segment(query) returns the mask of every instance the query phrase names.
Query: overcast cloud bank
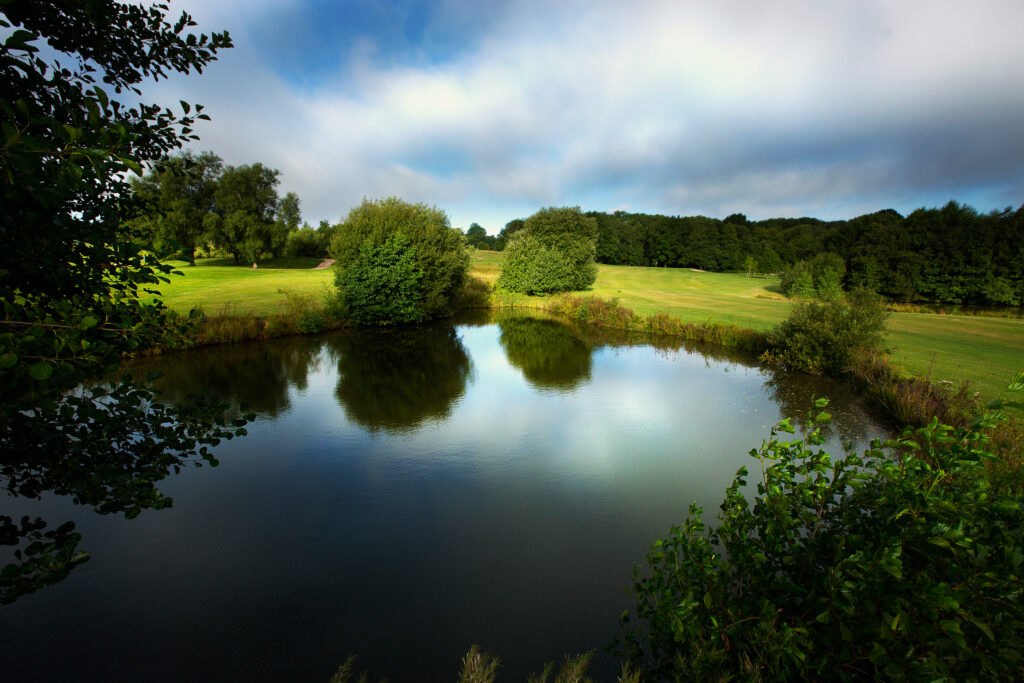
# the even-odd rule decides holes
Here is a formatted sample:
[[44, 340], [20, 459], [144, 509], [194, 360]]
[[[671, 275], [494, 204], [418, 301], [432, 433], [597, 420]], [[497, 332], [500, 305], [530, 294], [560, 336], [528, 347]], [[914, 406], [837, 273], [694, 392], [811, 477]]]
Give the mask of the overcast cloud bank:
[[205, 104], [214, 121], [201, 127], [199, 149], [211, 149], [233, 164], [261, 161], [282, 171], [282, 190], [299, 193], [307, 221], [337, 220], [364, 197], [392, 196], [439, 205], [460, 228], [476, 220], [494, 234], [505, 222], [548, 205], [721, 217], [738, 210], [753, 218], [809, 215], [827, 219], [846, 218], [884, 208], [908, 210], [957, 198], [984, 211], [1024, 202], [1024, 45], [1016, 31], [1024, 24], [1024, 2], [976, 0], [972, 3], [849, 1], [563, 3], [513, 2], [491, 11], [469, 2], [318, 3], [305, 1], [172, 3], [172, 11], [190, 10], [205, 31], [228, 28], [237, 44], [202, 76], [161, 82], [146, 93], [158, 102], [193, 101]]

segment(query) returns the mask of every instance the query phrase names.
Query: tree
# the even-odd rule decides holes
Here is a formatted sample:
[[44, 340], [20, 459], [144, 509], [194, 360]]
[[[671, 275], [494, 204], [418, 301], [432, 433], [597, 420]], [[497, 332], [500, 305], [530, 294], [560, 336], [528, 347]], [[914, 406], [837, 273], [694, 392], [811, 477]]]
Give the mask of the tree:
[[286, 235], [298, 229], [301, 222], [302, 222], [299, 197], [293, 192], [289, 192], [278, 201], [275, 211], [275, 217], [277, 222], [281, 227], [278, 229], [284, 231]]
[[[276, 190], [279, 172], [258, 162], [250, 165], [227, 166], [221, 175], [215, 195], [216, 217], [211, 223], [211, 232], [214, 242], [221, 248], [231, 253], [236, 263], [247, 262], [256, 263], [266, 255], [276, 256], [282, 251], [286, 243], [288, 231], [285, 225], [274, 220], [279, 204]], [[298, 211], [297, 196], [293, 211]]]
[[[121, 512], [130, 517], [145, 509], [171, 505], [154, 484], [188, 460], [216, 463], [208, 447], [240, 431], [224, 428], [221, 406], [208, 400], [175, 409], [157, 402], [151, 389], [131, 381], [97, 383], [118, 364], [121, 355], [164, 341], [182, 329], [150, 295], [172, 269], [139, 252], [132, 239], [138, 237], [129, 223], [134, 201], [127, 178], [192, 138], [196, 119], [205, 119], [200, 107], [181, 102], [182, 116], [156, 105], [119, 103], [114, 97], [127, 91], [141, 97], [139, 82], [202, 69], [232, 43], [227, 32], [201, 36], [185, 32], [195, 24], [187, 14], [169, 24], [166, 5], [134, 6], [107, 0], [35, 0], [0, 4], [0, 27], [7, 36], [0, 48], [0, 225], [5, 243], [0, 256], [0, 483], [8, 495], [36, 497], [49, 490], [104, 513]], [[47, 532], [46, 521], [0, 517], [0, 541], [7, 564], [0, 573], [0, 603], [59, 580], [89, 556], [76, 549], [80, 537], [69, 523]], [[40, 50], [44, 43], [53, 57], [47, 62]]]
[[744, 260], [743, 267], [746, 272], [748, 279], [754, 271], [758, 268], [758, 263], [756, 259], [751, 255], [747, 255]]
[[327, 253], [326, 234], [321, 230], [305, 225], [303, 227], [289, 233], [284, 251], [285, 256], [292, 257], [304, 257], [323, 258]]
[[503, 251], [512, 236], [521, 230], [525, 224], [524, 219], [513, 219], [507, 223], [500, 232], [495, 241], [495, 249], [499, 251]]
[[181, 154], [165, 158], [143, 177], [131, 181], [132, 191], [144, 203], [135, 224], [150, 233], [155, 249], [162, 254], [180, 252], [194, 267], [196, 247], [201, 243], [214, 208], [214, 195], [222, 165], [221, 159], [211, 152], [204, 152], [197, 156], [187, 151]]
[[[384, 296], [393, 282], [390, 277], [398, 273], [418, 279], [418, 288], [402, 288], [403, 292], [415, 300], [415, 307], [425, 319], [448, 315], [454, 311], [454, 301], [464, 284], [469, 265], [469, 258], [461, 231], [451, 228], [446, 214], [441, 210], [421, 203], [411, 204], [395, 197], [379, 200], [364, 199], [361, 205], [352, 209], [331, 242], [330, 255], [337, 260], [336, 268], [342, 272], [352, 269], [353, 275], [338, 274], [340, 287], [360, 282], [366, 287], [360, 297]], [[362, 275], [357, 278], [354, 273], [368, 274], [376, 268], [380, 277], [374, 286]], [[349, 295], [343, 292], [339, 295], [345, 300]], [[394, 236], [400, 233], [405, 237], [400, 239]], [[378, 317], [378, 322], [388, 322]]]
[[487, 238], [488, 237], [484, 228], [475, 222], [469, 226], [466, 233], [467, 243], [474, 247], [481, 249], [488, 247]]
[[526, 220], [524, 226], [507, 245], [501, 260], [501, 271], [497, 283], [499, 287], [513, 292], [536, 293], [583, 290], [591, 286], [596, 279], [596, 245], [597, 223], [593, 218], [583, 215], [578, 207], [550, 208], [541, 209]]

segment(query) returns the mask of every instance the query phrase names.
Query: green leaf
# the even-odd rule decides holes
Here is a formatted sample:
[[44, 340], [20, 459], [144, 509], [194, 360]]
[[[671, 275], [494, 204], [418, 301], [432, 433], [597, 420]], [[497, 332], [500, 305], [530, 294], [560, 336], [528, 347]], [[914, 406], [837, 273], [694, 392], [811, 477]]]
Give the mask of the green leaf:
[[703, 597], [703, 603], [707, 609], [711, 609], [712, 603], [712, 596], [710, 592], [706, 592]]
[[53, 366], [49, 363], [45, 361], [41, 361], [32, 365], [29, 370], [29, 373], [32, 378], [38, 381], [44, 381], [50, 378], [53, 372]]
[[99, 320], [98, 316], [92, 315], [86, 315], [81, 319], [80, 323], [81, 329], [88, 329], [98, 324]]
[[18, 359], [18, 355], [12, 352], [8, 352], [0, 356], [0, 369], [7, 369], [13, 367], [17, 363]]

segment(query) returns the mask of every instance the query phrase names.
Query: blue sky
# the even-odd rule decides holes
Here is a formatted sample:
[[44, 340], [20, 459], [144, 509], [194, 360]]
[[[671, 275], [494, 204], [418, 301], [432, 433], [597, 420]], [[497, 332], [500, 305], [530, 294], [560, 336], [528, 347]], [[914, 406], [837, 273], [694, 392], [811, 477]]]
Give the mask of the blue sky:
[[231, 164], [262, 162], [282, 171], [280, 191], [299, 194], [306, 221], [338, 220], [365, 197], [395, 196], [439, 206], [458, 228], [477, 221], [494, 234], [508, 221], [550, 205], [682, 215], [847, 218], [888, 207], [904, 212], [957, 199], [984, 211], [1024, 203], [1024, 40], [1024, 4], [1018, 0], [748, 0], [633, 2], [511, 0], [503, 3], [461, 0], [174, 0], [172, 13], [188, 10], [205, 31], [229, 29], [236, 45], [198, 77], [171, 78], [146, 89], [153, 102], [201, 102], [214, 120], [200, 126], [196, 149], [212, 149]]

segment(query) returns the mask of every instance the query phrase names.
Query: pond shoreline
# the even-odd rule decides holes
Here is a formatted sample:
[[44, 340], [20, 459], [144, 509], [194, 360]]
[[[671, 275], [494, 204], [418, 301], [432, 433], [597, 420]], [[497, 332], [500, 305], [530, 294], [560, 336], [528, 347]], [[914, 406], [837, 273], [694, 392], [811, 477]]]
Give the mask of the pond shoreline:
[[[556, 295], [546, 299], [543, 306], [525, 304], [517, 295], [500, 294], [486, 287], [469, 287], [463, 304], [454, 315], [471, 311], [483, 311], [489, 314], [517, 310], [542, 311], [582, 326], [623, 331], [645, 338], [668, 337], [696, 343], [739, 349], [758, 358], [767, 348], [767, 335], [757, 330], [708, 320], [702, 323], [686, 322], [663, 313], [643, 316], [613, 300], [605, 300], [594, 296]], [[894, 429], [907, 425], [922, 426], [936, 418], [945, 424], [966, 425], [976, 414], [978, 397], [971, 394], [966, 384], [956, 388], [944, 383], [933, 383], [930, 378], [911, 375], [880, 351], [859, 357], [854, 366], [830, 377], [849, 386]], [[184, 351], [208, 346], [312, 334], [355, 327], [350, 323], [330, 316], [310, 300], [291, 301], [286, 311], [265, 316], [250, 315], [223, 315], [206, 318], [199, 326], [188, 347], [152, 349], [147, 355]], [[1024, 427], [1018, 418], [1009, 423], [1013, 434], [1008, 441], [1007, 450], [1018, 454], [1022, 448]], [[761, 366], [767, 367], [763, 360], [756, 360]]]

